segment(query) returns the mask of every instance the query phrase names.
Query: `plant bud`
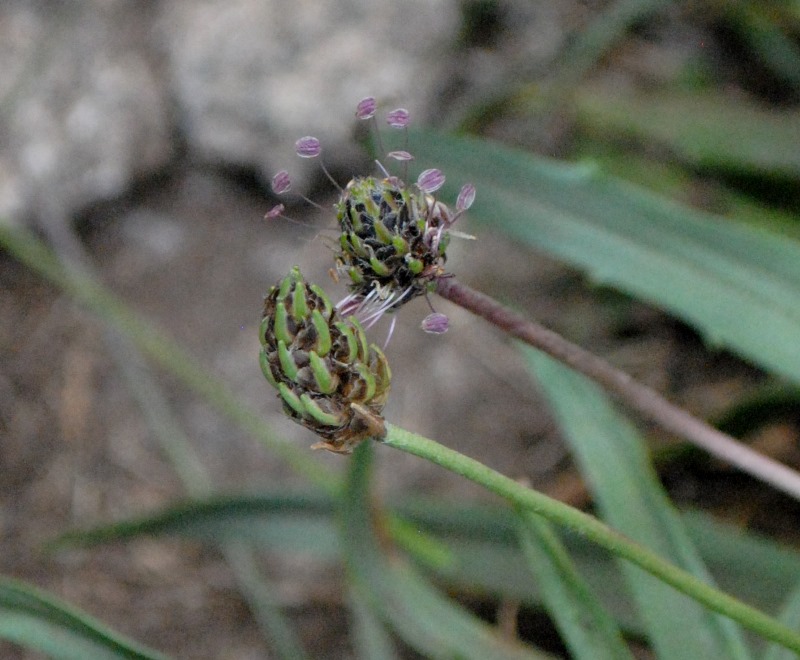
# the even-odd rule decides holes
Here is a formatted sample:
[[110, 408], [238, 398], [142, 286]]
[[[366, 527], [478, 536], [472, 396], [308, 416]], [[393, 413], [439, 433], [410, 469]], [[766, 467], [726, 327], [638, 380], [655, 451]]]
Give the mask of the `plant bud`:
[[321, 436], [324, 440], [312, 446], [339, 453], [350, 453], [357, 444], [370, 437], [379, 439], [385, 436], [385, 425], [381, 413], [389, 393], [391, 376], [387, 360], [380, 349], [367, 343], [363, 328], [354, 317], [341, 318], [322, 289], [306, 282], [295, 266], [282, 281], [271, 289], [264, 302], [263, 318], [260, 327], [260, 364], [265, 377], [278, 392], [285, 414]]

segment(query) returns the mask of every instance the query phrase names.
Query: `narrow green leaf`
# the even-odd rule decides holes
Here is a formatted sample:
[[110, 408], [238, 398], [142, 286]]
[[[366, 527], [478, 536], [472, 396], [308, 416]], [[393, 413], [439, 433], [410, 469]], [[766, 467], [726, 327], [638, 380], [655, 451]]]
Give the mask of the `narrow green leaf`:
[[395, 649], [390, 633], [385, 625], [376, 614], [368, 605], [359, 591], [351, 587], [348, 591], [350, 608], [352, 615], [353, 644], [355, 648], [357, 657], [363, 660], [397, 660], [398, 656]]
[[547, 521], [532, 513], [519, 510], [521, 544], [529, 566], [541, 588], [545, 605], [575, 660], [629, 660], [633, 658], [612, 618], [605, 610], [578, 572], [564, 547], [553, 529]]
[[800, 151], [797, 147], [800, 130], [800, 112], [793, 110], [777, 110], [761, 108], [738, 98], [731, 98], [707, 92], [688, 94], [674, 93], [645, 96], [621, 96], [602, 89], [576, 95], [574, 100], [579, 122], [585, 129], [607, 136], [614, 133], [634, 136], [648, 143], [656, 142], [668, 147], [682, 158], [697, 166], [719, 168], [745, 174], [763, 174], [793, 177], [800, 175]]
[[660, 306], [698, 328], [713, 343], [730, 348], [766, 368], [800, 383], [800, 351], [796, 350], [800, 329], [800, 242], [683, 207], [631, 185], [601, 174], [595, 167], [561, 164], [483, 140], [424, 133], [414, 139], [415, 154], [419, 162], [434, 162], [446, 172], [450, 185], [441, 196], [455, 198], [458, 183], [471, 180], [479, 191], [469, 217], [489, 230], [500, 232], [588, 271], [595, 279]]
[[317, 493], [296, 494], [282, 492], [257, 496], [218, 497], [173, 506], [151, 515], [83, 531], [69, 532], [58, 537], [49, 547], [53, 549], [75, 546], [84, 547], [148, 535], [177, 535], [222, 543], [233, 540], [248, 540], [270, 550], [292, 554], [304, 552], [324, 560], [339, 558], [340, 546], [337, 533], [333, 525], [334, 505], [330, 496]]
[[103, 624], [83, 612], [38, 589], [18, 581], [0, 577], [0, 636], [22, 646], [40, 651], [57, 660], [165, 660], [166, 656], [147, 648], [112, 631]]
[[373, 522], [368, 506], [367, 478], [372, 448], [369, 443], [362, 443], [353, 455], [349, 477], [342, 508], [342, 540], [347, 569], [355, 588], [359, 590], [370, 608], [374, 608], [411, 647], [431, 658], [494, 659], [529, 659], [551, 657], [509, 640], [504, 640], [490, 627], [439, 593], [409, 565], [404, 563], [399, 557], [386, 558], [381, 550], [372, 527]]
[[276, 657], [285, 660], [308, 660], [309, 656], [305, 652], [300, 640], [288, 618], [282, 610], [282, 605], [272, 585], [266, 583], [260, 569], [257, 565], [255, 554], [245, 542], [228, 540], [221, 549], [229, 563], [235, 570], [240, 590], [250, 605], [257, 622]]
[[[612, 409], [605, 396], [594, 384], [543, 354], [523, 347], [527, 359], [554, 411], [584, 475], [588, 480], [604, 519], [621, 531], [706, 582], [714, 583], [674, 509], [663, 492], [640, 440], [633, 428]], [[681, 660], [688, 657], [729, 659], [750, 657], [739, 630], [729, 619], [713, 614], [694, 601], [625, 563], [622, 568], [659, 658]]]
[[[173, 506], [146, 517], [64, 534], [51, 544], [51, 548], [94, 545], [131, 539], [143, 535], [175, 535], [223, 543], [229, 540], [248, 540], [271, 551], [291, 554], [304, 553], [320, 561], [338, 561], [342, 551], [334, 521], [336, 501], [324, 493], [292, 493], [282, 492], [212, 498]], [[416, 562], [453, 589], [518, 600], [539, 607], [542, 598], [518, 548], [516, 518], [509, 508], [485, 505], [464, 507], [439, 500], [406, 499], [392, 503], [393, 517], [387, 521], [389, 532]], [[682, 517], [691, 537], [723, 589], [770, 612], [776, 608], [775, 596], [800, 575], [800, 554], [699, 513], [686, 513]], [[584, 538], [568, 534], [562, 540], [589, 584], [628, 632], [641, 633], [616, 566], [609, 557]]]
[[[800, 584], [798, 584], [791, 593], [785, 602], [782, 611], [779, 616], [779, 620], [785, 625], [794, 629], [800, 629]], [[768, 647], [763, 656], [763, 660], [796, 660], [797, 654], [782, 646], [773, 644]]]
[[[748, 42], [751, 48], [756, 51], [762, 62], [779, 78], [796, 88], [800, 88], [800, 50], [795, 41], [786, 32], [791, 33], [791, 7], [784, 2], [771, 3], [747, 1], [727, 3], [725, 7], [726, 14], [740, 38]], [[795, 14], [798, 9], [795, 3]], [[798, 26], [794, 25], [795, 33]]]

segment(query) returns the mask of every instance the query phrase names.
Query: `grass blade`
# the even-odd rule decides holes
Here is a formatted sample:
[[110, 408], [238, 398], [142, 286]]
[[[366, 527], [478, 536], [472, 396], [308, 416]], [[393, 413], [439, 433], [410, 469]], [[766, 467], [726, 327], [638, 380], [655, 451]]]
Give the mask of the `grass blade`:
[[677, 94], [673, 91], [668, 94], [626, 97], [599, 90], [578, 94], [575, 99], [579, 123], [587, 130], [608, 137], [609, 133], [627, 134], [649, 143], [659, 143], [695, 166], [720, 169], [741, 174], [755, 174], [795, 178], [800, 176], [800, 153], [797, 148], [797, 137], [800, 133], [800, 112], [789, 110], [769, 110], [744, 102], [741, 98], [731, 99], [708, 92], [689, 94]]
[[519, 510], [519, 527], [523, 550], [529, 566], [541, 588], [545, 605], [575, 660], [632, 660], [633, 657], [624, 642], [616, 625], [579, 574], [562, 544], [548, 522], [532, 513]]
[[477, 223], [553, 255], [587, 271], [595, 279], [664, 308], [697, 328], [711, 342], [731, 349], [771, 371], [800, 382], [800, 353], [797, 349], [797, 338], [800, 334], [800, 242], [704, 213], [697, 212], [600, 173], [596, 167], [567, 165], [478, 139], [418, 133], [413, 146], [418, 161], [434, 163], [445, 171], [452, 186], [443, 192], [443, 199], [454, 198], [457, 184], [470, 180], [479, 190], [470, 218]]
[[361, 592], [369, 606], [378, 612], [409, 645], [431, 658], [496, 659], [530, 659], [550, 657], [513, 641], [501, 639], [495, 630], [440, 594], [410, 566], [396, 556], [390, 562], [378, 545], [368, 504], [367, 480], [372, 448], [367, 442], [358, 447], [353, 457], [342, 509], [343, 542], [346, 565], [355, 588]]
[[[338, 561], [341, 557], [341, 546], [334, 519], [336, 511], [334, 498], [322, 493], [293, 493], [281, 492], [221, 497], [175, 505], [144, 517], [61, 535], [49, 547], [83, 547], [130, 539], [142, 535], [175, 535], [215, 542], [230, 539], [248, 540], [258, 547], [285, 554], [306, 553], [320, 561]], [[406, 527], [436, 543], [435, 547], [411, 550], [414, 560], [451, 588], [521, 601], [532, 606], [541, 605], [541, 593], [527, 569], [517, 541], [518, 524], [515, 514], [506, 507], [484, 505], [460, 506], [438, 500], [414, 499], [393, 502], [392, 513], [396, 514], [386, 522], [394, 538], [408, 551], [407, 544], [397, 539], [395, 519], [404, 521]], [[775, 609], [775, 596], [800, 575], [800, 553], [718, 521], [703, 513], [684, 513], [681, 518], [705, 562], [725, 590], [770, 612]], [[622, 595], [624, 587], [614, 563], [583, 537], [568, 534], [561, 539], [583, 576], [626, 630], [640, 635], [641, 627], [634, 619], [630, 604]], [[402, 540], [409, 535], [404, 529]]]
[[349, 595], [350, 608], [352, 615], [352, 623], [351, 628], [354, 634], [354, 645], [357, 657], [363, 660], [399, 660], [389, 632], [384, 624], [366, 602], [362, 595], [354, 588], [349, 588]]
[[40, 651], [57, 660], [166, 660], [166, 656], [138, 644], [109, 629], [97, 620], [48, 594], [16, 580], [0, 577], [0, 636], [22, 646]]
[[[794, 629], [800, 629], [800, 584], [798, 584], [786, 600], [781, 613], [778, 619], [785, 625]], [[797, 654], [779, 645], [773, 644], [768, 647], [763, 656], [763, 660], [796, 660]]]
[[87, 530], [66, 532], [50, 543], [50, 549], [75, 546], [87, 547], [110, 542], [126, 540], [145, 535], [176, 535], [201, 539], [211, 542], [250, 541], [262, 548], [292, 554], [303, 550], [322, 560], [338, 559], [341, 553], [338, 535], [333, 525], [334, 501], [327, 495], [316, 493], [291, 494], [282, 491], [274, 494], [265, 493], [258, 496], [217, 497], [170, 506], [156, 513]]
[[[707, 582], [711, 579], [680, 521], [660, 486], [640, 440], [631, 426], [615, 412], [601, 391], [587, 380], [538, 352], [524, 348], [525, 354], [561, 425], [584, 475], [589, 481], [604, 519], [621, 531]], [[625, 564], [623, 571], [660, 658], [745, 658], [749, 656], [738, 628], [729, 621], [709, 612], [698, 604]]]
[[263, 415], [242, 403], [231, 389], [194, 358], [181, 346], [141, 318], [104, 286], [62, 265], [52, 251], [30, 232], [0, 224], [0, 246], [33, 271], [49, 281], [113, 326], [122, 334], [129, 338], [144, 355], [172, 374], [221, 413], [259, 440], [270, 451], [283, 460], [296, 472], [315, 484], [332, 492], [336, 489], [336, 479], [322, 464], [312, 458], [307, 450], [277, 438], [263, 421]]

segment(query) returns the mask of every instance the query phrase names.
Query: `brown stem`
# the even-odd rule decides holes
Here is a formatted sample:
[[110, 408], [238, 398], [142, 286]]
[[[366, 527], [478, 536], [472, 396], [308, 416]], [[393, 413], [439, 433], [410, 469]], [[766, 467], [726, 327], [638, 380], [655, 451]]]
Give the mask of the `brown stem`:
[[492, 298], [459, 282], [453, 277], [445, 277], [438, 280], [436, 290], [439, 295], [483, 318], [514, 337], [538, 349], [587, 376], [618, 397], [623, 402], [656, 423], [745, 472], [800, 500], [800, 474], [784, 465], [755, 451], [670, 402], [654, 390], [638, 382], [628, 375], [597, 356], [570, 342], [554, 332], [528, 319], [505, 307]]

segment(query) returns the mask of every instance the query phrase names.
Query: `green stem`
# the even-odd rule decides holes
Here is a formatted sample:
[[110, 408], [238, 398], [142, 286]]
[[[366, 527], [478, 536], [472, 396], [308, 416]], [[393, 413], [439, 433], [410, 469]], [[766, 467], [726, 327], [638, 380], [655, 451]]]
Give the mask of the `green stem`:
[[767, 615], [704, 583], [683, 570], [665, 561], [653, 552], [628, 538], [591, 516], [536, 491], [527, 488], [477, 461], [428, 439], [388, 424], [388, 434], [382, 443], [433, 462], [482, 486], [516, 505], [534, 512], [556, 524], [573, 530], [616, 555], [629, 561], [712, 610], [729, 617], [762, 636], [800, 653], [800, 635]]

